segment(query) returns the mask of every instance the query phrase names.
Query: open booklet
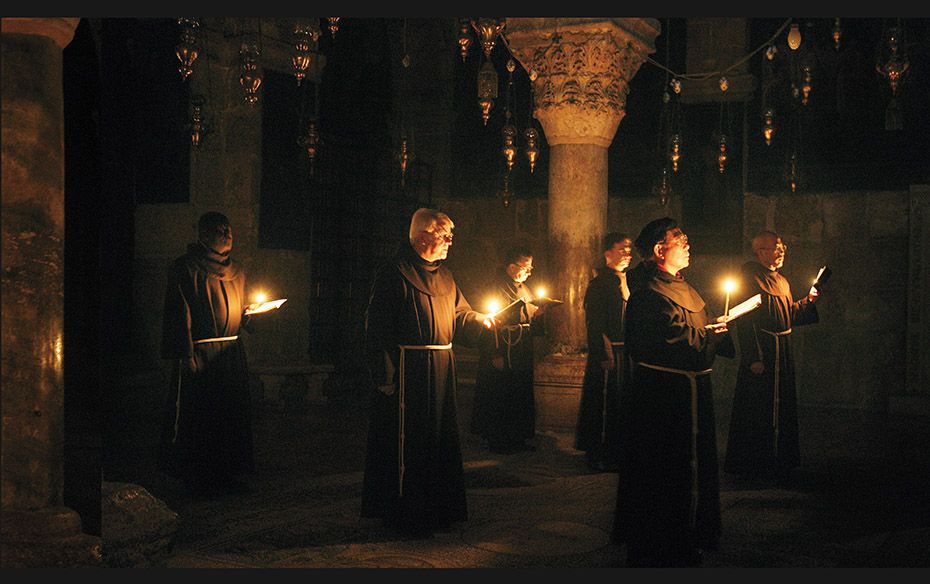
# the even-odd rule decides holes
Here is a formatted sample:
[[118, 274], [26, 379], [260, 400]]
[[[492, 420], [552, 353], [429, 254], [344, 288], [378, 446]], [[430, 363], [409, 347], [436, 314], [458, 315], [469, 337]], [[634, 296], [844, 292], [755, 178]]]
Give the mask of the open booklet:
[[825, 265], [820, 268], [811, 288], [812, 291], [815, 290], [820, 293], [823, 285], [827, 282], [832, 274], [832, 270], [826, 265]]
[[728, 322], [737, 318], [761, 306], [762, 301], [760, 294], [756, 294], [745, 301], [729, 309], [728, 315], [717, 317], [716, 322], [720, 323], [724, 322]]
[[499, 319], [504, 319], [510, 316], [511, 311], [519, 311], [522, 307], [525, 301], [521, 298], [518, 298], [506, 306], [492, 313], [489, 313], [488, 316]]
[[249, 305], [245, 310], [244, 314], [246, 315], [259, 314], [278, 309], [282, 305], [288, 300], [284, 298], [269, 301], [258, 304]]
[[563, 301], [547, 297], [538, 297], [530, 300], [529, 303], [540, 308], [544, 306], [551, 306], [559, 305], [563, 304]]

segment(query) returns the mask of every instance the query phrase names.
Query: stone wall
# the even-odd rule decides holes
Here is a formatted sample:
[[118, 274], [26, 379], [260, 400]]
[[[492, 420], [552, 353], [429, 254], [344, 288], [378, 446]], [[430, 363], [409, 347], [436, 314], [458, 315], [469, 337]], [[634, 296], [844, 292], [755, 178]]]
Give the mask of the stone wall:
[[909, 193], [905, 192], [868, 192], [818, 193], [780, 197], [750, 194], [745, 199], [745, 228], [747, 235], [766, 227], [778, 230], [789, 247], [783, 274], [792, 282], [795, 296], [802, 295], [821, 264], [829, 264], [834, 274], [818, 306], [822, 321], [815, 326], [799, 327], [792, 338], [797, 357], [798, 394], [800, 402], [884, 411], [888, 406], [890, 398], [905, 391], [905, 324], [907, 320]]

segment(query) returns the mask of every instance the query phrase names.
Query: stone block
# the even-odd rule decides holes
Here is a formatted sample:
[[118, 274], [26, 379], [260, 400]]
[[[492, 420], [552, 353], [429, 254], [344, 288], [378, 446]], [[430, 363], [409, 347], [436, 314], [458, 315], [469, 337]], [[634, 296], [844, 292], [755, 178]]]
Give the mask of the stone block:
[[582, 355], [576, 355], [560, 357], [550, 355], [537, 361], [534, 370], [534, 390], [537, 414], [537, 427], [541, 429], [558, 429], [565, 430], [574, 428], [577, 423], [586, 357]]
[[867, 196], [865, 213], [869, 221], [869, 236], [876, 237], [906, 238], [908, 230], [909, 204], [907, 193], [897, 192], [881, 192], [877, 193], [871, 193]]
[[863, 211], [861, 204], [863, 197], [862, 193], [850, 193], [845, 197], [825, 197], [823, 201], [824, 239], [841, 239], [850, 237], [854, 234], [863, 234], [868, 233], [868, 217]]
[[142, 567], [166, 567], [167, 561], [177, 529], [178, 515], [163, 502], [153, 496], [142, 486], [126, 483], [113, 483], [105, 481], [101, 483], [103, 539], [103, 560], [106, 567], [117, 568]]

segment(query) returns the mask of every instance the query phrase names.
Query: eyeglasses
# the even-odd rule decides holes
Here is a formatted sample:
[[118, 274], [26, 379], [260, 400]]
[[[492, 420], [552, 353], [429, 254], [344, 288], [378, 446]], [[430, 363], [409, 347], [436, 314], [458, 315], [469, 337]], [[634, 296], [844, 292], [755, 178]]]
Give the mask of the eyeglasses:
[[668, 248], [675, 245], [685, 246], [684, 245], [688, 244], [688, 236], [682, 232], [678, 232], [678, 234], [670, 238], [665, 244]]
[[762, 247], [759, 249], [763, 250], [778, 251], [784, 252], [783, 253], [787, 251], [788, 247], [786, 244], [777, 244], [776, 246], [772, 247]]
[[453, 234], [446, 232], [438, 233], [440, 232], [425, 232], [432, 234], [436, 239], [451, 243], [453, 240]]

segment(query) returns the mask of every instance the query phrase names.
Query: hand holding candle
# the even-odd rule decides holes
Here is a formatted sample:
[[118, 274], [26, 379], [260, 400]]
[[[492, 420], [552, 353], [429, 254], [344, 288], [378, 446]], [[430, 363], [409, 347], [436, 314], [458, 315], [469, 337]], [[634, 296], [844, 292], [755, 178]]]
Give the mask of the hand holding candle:
[[550, 298], [547, 295], [547, 289], [543, 287], [538, 287], [535, 292], [535, 297], [527, 301], [538, 308], [537, 315], [541, 315], [546, 311], [548, 306], [553, 305], [560, 305], [564, 303], [562, 301]]
[[269, 301], [267, 299], [268, 297], [266, 293], [260, 291], [255, 293], [253, 297], [255, 302], [245, 307], [244, 314], [247, 315], [258, 314], [275, 310], [285, 303], [287, 299], [280, 299]]
[[496, 317], [500, 309], [500, 302], [496, 299], [492, 299], [486, 302], [486, 313], [482, 323], [485, 328], [489, 330], [495, 328], [499, 323]]

